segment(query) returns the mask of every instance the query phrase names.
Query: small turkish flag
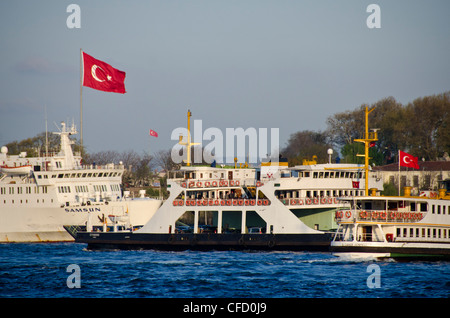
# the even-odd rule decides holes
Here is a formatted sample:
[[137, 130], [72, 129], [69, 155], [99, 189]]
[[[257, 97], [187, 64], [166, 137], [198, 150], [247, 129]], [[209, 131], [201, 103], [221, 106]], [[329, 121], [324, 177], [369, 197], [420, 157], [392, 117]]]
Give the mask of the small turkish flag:
[[83, 55], [83, 69], [84, 73], [83, 80], [83, 86], [89, 87], [98, 90], [109, 92], [122, 93], [122, 94], [126, 93], [125, 88], [124, 82], [126, 73], [114, 68], [110, 65], [102, 61], [96, 59], [82, 51]]
[[152, 130], [151, 128], [149, 132], [150, 136], [158, 137], [158, 133], [157, 132]]

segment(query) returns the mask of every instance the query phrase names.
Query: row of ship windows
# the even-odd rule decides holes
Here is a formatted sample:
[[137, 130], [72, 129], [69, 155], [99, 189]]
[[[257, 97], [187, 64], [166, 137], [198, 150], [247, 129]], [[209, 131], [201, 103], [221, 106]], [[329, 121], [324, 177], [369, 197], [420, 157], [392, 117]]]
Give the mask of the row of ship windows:
[[[22, 204], [26, 203], [24, 204], [32, 203], [30, 199], [30, 203], [28, 199], [22, 200], [23, 199], [18, 200], [12, 199], [11, 202], [11, 204], [16, 204], [16, 200], [17, 202], [18, 203]], [[36, 203], [45, 203], [45, 199], [36, 199]], [[3, 203], [6, 204], [7, 202], [7, 200], [3, 200]], [[53, 201], [55, 200], [51, 199], [51, 203], [55, 202]]]
[[[33, 186], [35, 187], [28, 186], [23, 187], [0, 187], [0, 194], [2, 195], [27, 194], [48, 194], [48, 186]], [[58, 193], [71, 193], [71, 186], [58, 186]], [[87, 184], [80, 186], [75, 186], [75, 190], [77, 193], [84, 192], [89, 192]], [[107, 185], [94, 185], [94, 191], [105, 192], [107, 191]], [[112, 185], [110, 185], [111, 191], [120, 191], [120, 187], [117, 183]], [[34, 189], [32, 192], [32, 187]]]
[[[67, 174], [69, 173], [63, 174], [55, 174], [51, 175], [51, 178], [83, 178], [88, 177], [88, 178], [92, 177], [96, 178], [97, 177], [114, 177], [118, 176], [119, 177], [123, 174], [120, 172], [103, 172], [95, 173], [89, 172], [91, 173], [77, 173]], [[48, 179], [48, 175], [46, 174], [38, 174], [37, 177], [39, 179]]]
[[[364, 178], [364, 172], [353, 172], [335, 171], [337, 172], [331, 171], [324, 171], [326, 172], [320, 171], [322, 172], [312, 172], [312, 177], [315, 178], [343, 178], [360, 179]], [[311, 172], [307, 171], [302, 172], [300, 171], [292, 171], [291, 173], [292, 177], [311, 177]]]
[[450, 238], [450, 230], [448, 229], [434, 228], [397, 228], [397, 237], [410, 238], [443, 238], [445, 239]]
[[[316, 190], [312, 191], [308, 190], [309, 191], [304, 191], [306, 198], [336, 197], [361, 196], [365, 196], [365, 190]], [[303, 196], [301, 191], [297, 190], [276, 190], [275, 193], [276, 197], [281, 199], [298, 198]]]
[[[108, 191], [107, 185], [93, 185], [95, 193], [96, 192], [104, 192]], [[75, 191], [78, 193], [85, 192], [89, 192], [88, 186], [86, 185], [83, 185], [79, 186], [75, 186]], [[58, 186], [58, 192], [61, 193], [71, 193], [71, 187], [69, 186]], [[110, 185], [111, 192], [112, 191], [120, 191], [120, 186], [116, 184], [112, 184], [114, 185]]]
[[[432, 205], [432, 214], [444, 214], [444, 215], [446, 214], [447, 206], [443, 205], [442, 206], [440, 205]], [[449, 208], [449, 214], [450, 212], [450, 206]]]
[[[8, 187], [8, 192], [6, 187], [0, 187], [0, 194], [4, 195], [8, 194], [13, 195], [17, 193], [18, 194], [31, 194], [32, 192], [32, 188], [34, 188], [34, 193], [37, 194], [41, 193], [45, 194], [49, 192], [47, 186], [34, 186], [36, 187], [27, 186], [25, 187]], [[24, 191], [25, 188], [25, 193]]]

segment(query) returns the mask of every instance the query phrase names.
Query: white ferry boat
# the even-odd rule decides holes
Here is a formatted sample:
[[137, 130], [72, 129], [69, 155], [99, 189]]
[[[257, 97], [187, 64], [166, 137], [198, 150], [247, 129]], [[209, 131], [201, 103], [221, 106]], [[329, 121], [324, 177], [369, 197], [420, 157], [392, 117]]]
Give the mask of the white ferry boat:
[[424, 197], [410, 197], [408, 188], [406, 188], [405, 197], [388, 197], [378, 196], [360, 197], [349, 201], [353, 204], [350, 210], [346, 208], [336, 211], [336, 219], [340, 225], [331, 245], [331, 250], [335, 255], [357, 258], [415, 258], [419, 257], [438, 258], [450, 258], [450, 196], [445, 194], [446, 189], [441, 189], [439, 198], [432, 199]]
[[[313, 156], [313, 160], [304, 160], [302, 165], [291, 167], [287, 167], [287, 163], [279, 162], [279, 166], [263, 163], [261, 167], [261, 181], [264, 182], [274, 179], [273, 188], [275, 196], [296, 216], [304, 223], [310, 227], [317, 230], [328, 231], [335, 231], [338, 227], [334, 217], [336, 209], [342, 206], [342, 203], [337, 200], [340, 198], [351, 198], [365, 195], [365, 165], [355, 164], [335, 163], [317, 164], [317, 157]], [[368, 172], [369, 178], [367, 184], [369, 189], [374, 189], [379, 192], [383, 189], [382, 178], [378, 173], [373, 173], [370, 168]]]
[[1, 147], [0, 160], [0, 242], [36, 242], [73, 241], [73, 239], [62, 226], [66, 224], [85, 226], [87, 224], [93, 226], [103, 226], [116, 217], [126, 216], [128, 220], [127, 227], [134, 228], [144, 225], [161, 205], [161, 201], [143, 197], [133, 199], [121, 190], [121, 181], [124, 168], [122, 164], [117, 165], [112, 163], [104, 166], [82, 166], [81, 157], [74, 155], [71, 146], [72, 142], [68, 136], [76, 134], [75, 127], [68, 129], [63, 121], [61, 125], [61, 131], [54, 133], [60, 135], [61, 148], [59, 153], [40, 157], [27, 157], [25, 152], [18, 155], [9, 155], [6, 147]]
[[[90, 247], [181, 249], [272, 249], [285, 250], [328, 249], [332, 236], [330, 230], [338, 228], [334, 221], [334, 213], [338, 205], [337, 197], [351, 197], [364, 195], [366, 185], [378, 190], [382, 187], [381, 178], [369, 178], [366, 183], [364, 167], [360, 165], [342, 164], [319, 164], [314, 160], [304, 165], [289, 168], [285, 160], [264, 163], [258, 168], [241, 167], [191, 166], [187, 159], [187, 166], [169, 174], [168, 181], [169, 198], [154, 215], [151, 220], [140, 229], [132, 233], [109, 232], [105, 233], [68, 231], [80, 242], [85, 242]], [[188, 135], [190, 129], [188, 116]]]

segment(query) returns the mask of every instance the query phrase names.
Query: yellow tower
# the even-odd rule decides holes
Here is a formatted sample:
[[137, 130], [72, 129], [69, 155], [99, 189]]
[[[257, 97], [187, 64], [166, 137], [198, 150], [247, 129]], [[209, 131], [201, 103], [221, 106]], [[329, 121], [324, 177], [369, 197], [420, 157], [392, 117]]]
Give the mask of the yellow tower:
[[192, 114], [189, 109], [187, 113], [187, 141], [185, 142], [181, 141], [183, 140], [183, 136], [180, 135], [179, 140], [179, 144], [181, 145], [185, 145], [186, 147], [187, 158], [185, 161], [187, 166], [190, 166], [191, 164], [191, 146], [198, 145], [200, 144], [198, 143], [193, 143], [191, 142], [190, 123], [190, 118], [192, 115]]
[[368, 182], [369, 178], [369, 158], [370, 160], [369, 153], [370, 143], [378, 140], [377, 136], [377, 132], [376, 130], [369, 132], [368, 116], [375, 108], [374, 106], [370, 111], [367, 105], [365, 108], [365, 134], [364, 139], [356, 139], [353, 141], [357, 142], [361, 142], [365, 144], [365, 154], [363, 155], [356, 155], [361, 157], [365, 157], [365, 196], [368, 196], [369, 194]]

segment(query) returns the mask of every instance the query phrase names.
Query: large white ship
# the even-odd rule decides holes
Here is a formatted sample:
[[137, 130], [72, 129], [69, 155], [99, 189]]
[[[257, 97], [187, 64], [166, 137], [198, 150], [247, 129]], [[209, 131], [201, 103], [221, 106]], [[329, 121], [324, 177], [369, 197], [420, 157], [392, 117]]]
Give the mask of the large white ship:
[[18, 155], [9, 155], [6, 147], [1, 147], [0, 160], [0, 242], [38, 242], [73, 241], [73, 239], [62, 226], [66, 224], [79, 225], [104, 225], [113, 223], [116, 217], [127, 217], [127, 226], [132, 229], [142, 226], [147, 222], [161, 205], [161, 200], [146, 198], [143, 194], [138, 198], [131, 198], [121, 189], [121, 182], [124, 169], [123, 164], [92, 165], [86, 166], [81, 164], [81, 157], [73, 153], [69, 136], [77, 133], [74, 125], [69, 129], [63, 121], [61, 125], [61, 131], [54, 133], [60, 135], [61, 148], [58, 154], [47, 154], [41, 157], [27, 157], [25, 152]]

